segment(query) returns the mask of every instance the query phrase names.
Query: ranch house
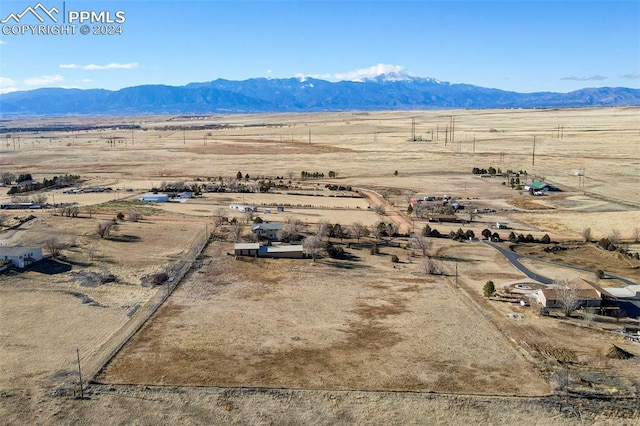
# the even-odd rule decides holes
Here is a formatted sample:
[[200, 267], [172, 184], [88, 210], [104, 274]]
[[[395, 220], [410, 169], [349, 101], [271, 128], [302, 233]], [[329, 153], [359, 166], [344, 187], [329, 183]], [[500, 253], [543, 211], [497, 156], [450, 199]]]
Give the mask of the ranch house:
[[41, 248], [13, 246], [15, 247], [6, 247], [2, 246], [0, 249], [0, 261], [7, 262], [11, 262], [16, 267], [22, 269], [38, 261], [43, 259], [42, 250]]
[[283, 223], [261, 223], [259, 224], [255, 224], [252, 228], [252, 233], [257, 237], [261, 239], [266, 239], [270, 241], [274, 241], [278, 240], [278, 233], [283, 227]]

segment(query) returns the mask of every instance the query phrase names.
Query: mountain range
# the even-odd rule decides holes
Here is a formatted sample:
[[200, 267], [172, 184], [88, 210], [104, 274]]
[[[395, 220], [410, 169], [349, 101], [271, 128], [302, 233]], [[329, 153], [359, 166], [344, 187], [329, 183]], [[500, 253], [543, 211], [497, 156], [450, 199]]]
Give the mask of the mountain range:
[[454, 84], [429, 78], [418, 78], [399, 73], [391, 73], [360, 81], [343, 81], [333, 82], [305, 77], [283, 78], [256, 78], [240, 81], [220, 79], [208, 82], [188, 84], [184, 86], [144, 85], [125, 88], [118, 90], [45, 88], [0, 94], [0, 116], [4, 118], [26, 116], [111, 115], [178, 114], [273, 112], [304, 112], [362, 110], [462, 109], [636, 106], [640, 105], [640, 89], [616, 87], [587, 88], [567, 93], [547, 92], [521, 93], [465, 84]]

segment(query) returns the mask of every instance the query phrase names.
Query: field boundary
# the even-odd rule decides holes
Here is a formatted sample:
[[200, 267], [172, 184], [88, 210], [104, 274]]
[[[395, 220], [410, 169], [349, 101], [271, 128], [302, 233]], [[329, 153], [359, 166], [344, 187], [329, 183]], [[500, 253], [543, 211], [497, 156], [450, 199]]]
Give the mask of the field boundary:
[[193, 245], [186, 256], [171, 267], [167, 269], [166, 273], [174, 279], [167, 282], [149, 299], [142, 306], [131, 319], [118, 330], [105, 342], [100, 346], [95, 355], [85, 362], [83, 371], [88, 383], [94, 383], [95, 378], [111, 361], [129, 341], [147, 322], [169, 297], [192, 268], [203, 251], [208, 245], [211, 240], [207, 227], [205, 231], [197, 236]]

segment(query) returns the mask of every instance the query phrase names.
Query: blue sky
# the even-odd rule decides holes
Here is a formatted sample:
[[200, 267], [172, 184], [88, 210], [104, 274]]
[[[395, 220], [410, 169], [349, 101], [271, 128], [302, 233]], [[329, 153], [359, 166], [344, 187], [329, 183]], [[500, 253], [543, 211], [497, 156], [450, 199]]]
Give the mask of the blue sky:
[[[80, 35], [78, 24], [74, 35], [3, 34], [15, 30], [15, 25], [38, 24], [34, 17], [27, 15], [18, 23], [9, 18], [0, 37], [0, 90], [5, 92], [43, 87], [103, 88], [112, 90], [142, 84], [181, 85], [220, 78], [239, 80], [255, 77], [290, 77], [303, 75], [331, 80], [356, 79], [386, 71], [401, 71], [414, 76], [523, 92], [546, 91], [567, 92], [586, 87], [620, 86], [640, 88], [640, 0], [608, 1], [483, 1], [382, 1], [304, 1], [215, 1], [97, 1], [65, 0], [64, 11], [107, 11], [113, 16], [119, 10], [126, 13], [121, 35]], [[38, 0], [21, 1], [3, 0], [0, 6], [0, 20], [36, 6]], [[63, 10], [63, 0], [40, 0], [45, 8]]]

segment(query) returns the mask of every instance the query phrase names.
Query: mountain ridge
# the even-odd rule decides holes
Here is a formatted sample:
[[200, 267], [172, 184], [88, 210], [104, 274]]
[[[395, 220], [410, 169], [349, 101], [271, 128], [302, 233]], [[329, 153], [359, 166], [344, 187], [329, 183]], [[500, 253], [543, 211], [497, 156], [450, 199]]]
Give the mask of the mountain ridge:
[[80, 115], [118, 115], [285, 112], [310, 112], [356, 110], [480, 109], [501, 108], [532, 108], [634, 106], [640, 105], [640, 89], [621, 87], [606, 87], [586, 88], [566, 93], [550, 92], [523, 93], [460, 83], [443, 82], [431, 78], [411, 77], [400, 71], [364, 78], [359, 81], [330, 81], [304, 76], [285, 78], [253, 78], [238, 81], [222, 79], [176, 86], [153, 84], [127, 87], [120, 90], [44, 88], [0, 94], [0, 117]]

